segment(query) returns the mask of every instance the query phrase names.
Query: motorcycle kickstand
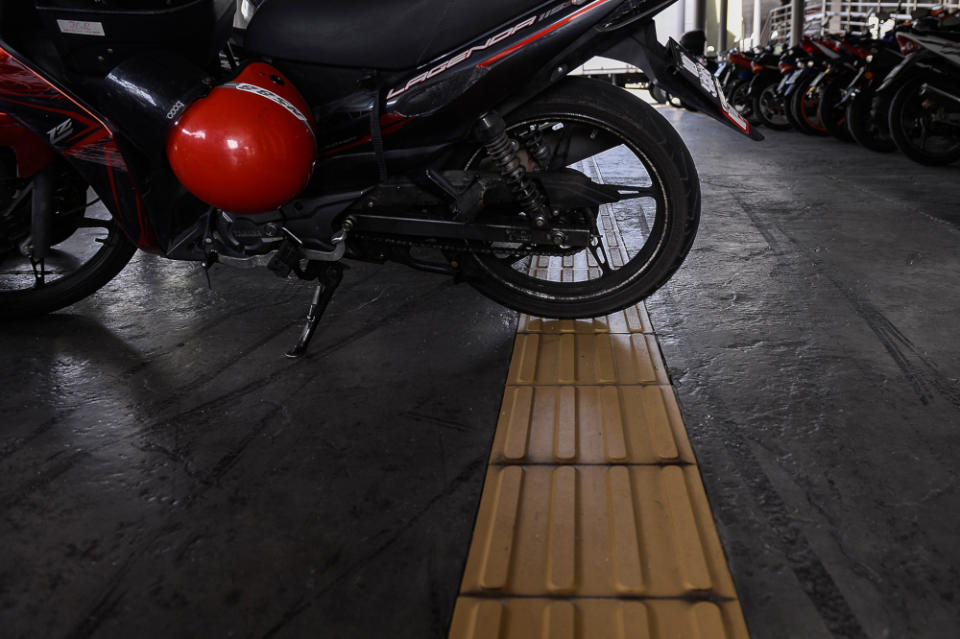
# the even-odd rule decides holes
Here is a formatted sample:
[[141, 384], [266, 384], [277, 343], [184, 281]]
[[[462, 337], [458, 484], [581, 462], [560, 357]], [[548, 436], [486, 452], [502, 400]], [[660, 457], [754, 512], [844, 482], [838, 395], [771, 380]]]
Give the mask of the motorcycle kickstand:
[[299, 358], [304, 355], [321, 318], [335, 291], [341, 282], [344, 268], [338, 261], [327, 265], [319, 277], [318, 281], [301, 335], [297, 344], [284, 355], [289, 358]]

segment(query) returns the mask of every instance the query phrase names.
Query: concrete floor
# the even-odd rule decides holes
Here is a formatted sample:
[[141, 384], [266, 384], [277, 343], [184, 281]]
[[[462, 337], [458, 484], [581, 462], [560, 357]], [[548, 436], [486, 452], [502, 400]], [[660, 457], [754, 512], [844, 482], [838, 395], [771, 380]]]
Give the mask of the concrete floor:
[[349, 271], [307, 359], [293, 362], [281, 356], [296, 339], [310, 290], [264, 274], [215, 269], [212, 292], [195, 267], [140, 256], [111, 287], [71, 310], [36, 323], [4, 326], [0, 338], [4, 368], [0, 423], [0, 637], [387, 637], [444, 637], [467, 553], [516, 326], [516, 316], [441, 278], [394, 267], [355, 266]]
[[[40, 322], [2, 327], [3, 393], [0, 404], [0, 636], [21, 637], [237, 636], [444, 637], [463, 566], [513, 340], [517, 316], [439, 278], [394, 267], [355, 266], [347, 275], [306, 361], [291, 362], [280, 357], [296, 335], [309, 290], [260, 274], [217, 269], [212, 292], [195, 267], [140, 257], [99, 296]], [[830, 140], [774, 132], [756, 144], [694, 114], [663, 108], [690, 146], [702, 177], [705, 211], [698, 240], [684, 268], [648, 303], [682, 406], [751, 632], [755, 639], [841, 637], [955, 637], [960, 631], [960, 555], [956, 460], [960, 455], [960, 213], [960, 166], [932, 169]]]
[[704, 213], [698, 242], [677, 277], [647, 304], [678, 394], [750, 629], [754, 638], [954, 638], [960, 635], [960, 509], [957, 461], [960, 455], [960, 166], [925, 168], [897, 154], [879, 155], [839, 141], [771, 131], [765, 143], [754, 143], [695, 115], [664, 109], [688, 142], [702, 178]]

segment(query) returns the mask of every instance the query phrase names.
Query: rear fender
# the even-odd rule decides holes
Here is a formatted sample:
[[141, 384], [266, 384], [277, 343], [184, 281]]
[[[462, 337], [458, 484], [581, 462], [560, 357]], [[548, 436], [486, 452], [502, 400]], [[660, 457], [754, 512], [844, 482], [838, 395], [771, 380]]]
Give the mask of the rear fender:
[[44, 140], [32, 132], [6, 113], [0, 113], [0, 148], [12, 148], [16, 161], [17, 178], [29, 178], [55, 160], [57, 155]]
[[943, 72], [936, 66], [937, 55], [925, 50], [920, 50], [915, 53], [908, 55], [895, 67], [888, 73], [883, 82], [877, 89], [877, 93], [885, 93], [890, 92], [908, 80], [919, 78], [926, 80], [943, 76]]
[[747, 92], [747, 96], [753, 96], [759, 94], [767, 85], [779, 82], [781, 75], [778, 70], [763, 69], [753, 77], [750, 81]]
[[602, 56], [615, 59], [641, 68], [647, 76], [655, 80], [668, 93], [708, 116], [755, 140], [762, 140], [763, 136], [757, 131], [727, 103], [720, 88], [718, 79], [701, 66], [695, 64], [691, 55], [671, 39], [666, 47], [658, 42], [654, 23], [650, 21], [638, 25], [624, 38], [604, 52], [597, 52]]

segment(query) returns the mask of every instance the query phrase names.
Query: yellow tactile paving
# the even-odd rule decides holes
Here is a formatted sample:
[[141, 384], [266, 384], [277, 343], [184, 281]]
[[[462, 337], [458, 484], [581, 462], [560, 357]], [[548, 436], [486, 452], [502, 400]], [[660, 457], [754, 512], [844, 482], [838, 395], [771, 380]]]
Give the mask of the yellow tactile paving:
[[587, 320], [575, 320], [571, 319], [555, 320], [543, 319], [527, 315], [521, 315], [518, 332], [525, 333], [652, 333], [653, 329], [645, 309], [640, 304], [604, 317]]
[[625, 334], [603, 332], [590, 334], [523, 333], [517, 335], [513, 358], [508, 375], [508, 384], [522, 384], [550, 385], [563, 384], [670, 384], [653, 335], [639, 333]]
[[735, 595], [696, 466], [513, 466], [489, 469], [478, 515], [473, 545], [467, 563], [460, 592], [471, 595], [504, 594], [523, 596], [548, 596], [568, 594], [590, 597], [685, 597], [705, 595], [731, 598]]
[[461, 597], [456, 604], [450, 636], [466, 639], [734, 639], [748, 636], [737, 601], [695, 602], [664, 600], [568, 599], [515, 598], [501, 599]]
[[658, 385], [636, 386], [507, 386], [490, 459], [493, 464], [541, 463], [564, 464], [632, 464], [694, 463], [695, 459], [684, 429], [678, 406], [671, 387]]
[[[450, 633], [450, 639], [746, 639], [748, 634], [681, 416], [645, 306], [640, 305], [594, 320], [552, 320], [522, 315], [476, 523]], [[592, 256], [538, 257], [531, 266], [533, 274], [559, 281], [581, 281], [600, 274]], [[628, 254], [609, 207], [601, 207], [600, 225], [611, 264], [621, 265]], [[599, 165], [587, 171], [601, 180]]]

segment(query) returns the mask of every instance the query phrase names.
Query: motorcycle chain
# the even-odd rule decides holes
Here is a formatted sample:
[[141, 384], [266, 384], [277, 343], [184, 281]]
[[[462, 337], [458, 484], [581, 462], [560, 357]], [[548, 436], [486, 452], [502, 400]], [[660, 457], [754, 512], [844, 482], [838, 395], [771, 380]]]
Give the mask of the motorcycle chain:
[[[486, 254], [503, 256], [504, 249], [468, 243], [464, 244], [437, 242], [431, 242], [403, 239], [397, 237], [357, 232], [353, 232], [350, 239], [358, 239], [396, 246], [435, 248], [445, 252], [461, 252], [466, 251], [476, 254]], [[522, 258], [534, 255], [563, 256], [582, 251], [583, 247], [563, 249], [558, 247], [553, 249], [545, 247], [528, 247], [524, 249], [514, 250], [508, 257]]]

